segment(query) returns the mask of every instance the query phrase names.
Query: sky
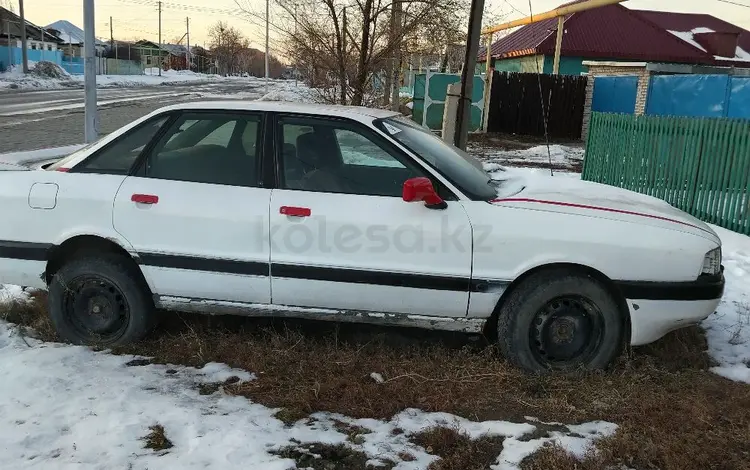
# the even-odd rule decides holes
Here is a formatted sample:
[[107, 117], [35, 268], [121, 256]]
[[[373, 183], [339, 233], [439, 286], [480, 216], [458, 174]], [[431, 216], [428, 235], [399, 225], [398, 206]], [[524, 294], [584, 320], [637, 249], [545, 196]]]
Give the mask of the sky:
[[[204, 44], [207, 40], [207, 31], [211, 25], [221, 20], [241, 29], [251, 39], [251, 46], [260, 49], [264, 48], [264, 32], [263, 23], [265, 4], [264, 0], [236, 0], [256, 16], [247, 16], [243, 19], [234, 0], [165, 0], [162, 15], [162, 37], [164, 42], [172, 42], [186, 34], [186, 17], [190, 17], [191, 44]], [[95, 0], [96, 36], [108, 40], [110, 35], [109, 17], [112, 16], [112, 27], [115, 39], [131, 40], [143, 38], [156, 41], [158, 37], [158, 14], [155, 0]], [[748, 5], [746, 7], [725, 3], [718, 0], [630, 0], [625, 3], [628, 8], [682, 12], [707, 13], [750, 30], [750, 0], [729, 0]], [[83, 26], [82, 0], [25, 0], [25, 10], [28, 21], [42, 26], [63, 18], [79, 26]], [[487, 11], [494, 15], [507, 14], [506, 21], [528, 15], [529, 6], [527, 0], [487, 0]], [[534, 13], [550, 10], [567, 1], [565, 0], [531, 0]], [[270, 38], [272, 52], [281, 49], [279, 33], [272, 26]], [[13, 2], [18, 12], [17, 0], [4, 0]], [[275, 14], [272, 6], [272, 23]]]

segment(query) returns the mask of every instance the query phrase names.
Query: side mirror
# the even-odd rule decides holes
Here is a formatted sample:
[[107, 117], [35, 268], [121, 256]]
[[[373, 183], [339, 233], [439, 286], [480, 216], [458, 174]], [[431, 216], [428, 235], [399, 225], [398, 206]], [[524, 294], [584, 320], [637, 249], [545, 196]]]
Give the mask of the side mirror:
[[425, 177], [417, 177], [411, 178], [405, 181], [403, 187], [403, 192], [402, 196], [404, 201], [411, 202], [423, 201], [426, 207], [433, 209], [446, 209], [447, 203], [438, 195], [429, 179]]

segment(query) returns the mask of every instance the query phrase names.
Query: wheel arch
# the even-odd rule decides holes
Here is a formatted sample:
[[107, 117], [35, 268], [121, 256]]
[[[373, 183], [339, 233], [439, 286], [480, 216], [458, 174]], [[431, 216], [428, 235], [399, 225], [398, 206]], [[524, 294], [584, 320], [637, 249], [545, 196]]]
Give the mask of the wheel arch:
[[617, 304], [623, 321], [623, 325], [625, 329], [624, 336], [628, 341], [631, 335], [631, 326], [630, 315], [626, 299], [611, 279], [599, 270], [582, 264], [567, 262], [559, 262], [539, 265], [527, 270], [510, 283], [501, 296], [497, 303], [490, 319], [485, 326], [485, 334], [494, 338], [496, 334], [497, 318], [500, 311], [512, 292], [527, 279], [532, 276], [541, 272], [559, 269], [563, 269], [594, 278], [605, 287]]
[[65, 263], [75, 258], [84, 255], [105, 254], [115, 255], [119, 256], [126, 260], [130, 268], [139, 275], [144, 284], [152, 292], [152, 287], [146, 278], [138, 263], [138, 260], [119, 243], [117, 241], [97, 235], [84, 234], [70, 237], [60, 244], [52, 247], [48, 253], [46, 266], [44, 274], [44, 280], [49, 285], [53, 277]]

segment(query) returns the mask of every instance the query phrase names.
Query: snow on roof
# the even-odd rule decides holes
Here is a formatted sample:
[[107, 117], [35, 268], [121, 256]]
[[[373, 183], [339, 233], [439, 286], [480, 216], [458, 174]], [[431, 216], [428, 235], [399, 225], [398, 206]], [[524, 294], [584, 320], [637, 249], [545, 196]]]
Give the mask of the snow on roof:
[[[715, 33], [715, 31], [706, 27], [698, 27], [688, 31], [679, 31], [667, 30], [672, 34], [678, 37], [684, 41], [701, 50], [707, 53], [707, 50], [694, 39], [694, 34], [700, 34]], [[728, 57], [714, 56], [715, 59], [725, 61], [750, 61], [750, 53], [738, 46], [734, 57]]]
[[[703, 30], [708, 28], [698, 28], [695, 30], [683, 32], [679, 31], [668, 30], [668, 32], [676, 36], [684, 41], [701, 50], [704, 52], [708, 51], [694, 39], [694, 34], [698, 34], [697, 30]], [[710, 32], [714, 32], [711, 29], [707, 31], [700, 31], [704, 33]]]
[[[84, 30], [66, 20], [59, 20], [46, 26], [45, 29], [53, 29], [59, 32], [58, 36], [64, 43], [75, 44], [84, 44]], [[101, 46], [106, 44], [97, 39], [96, 43]]]

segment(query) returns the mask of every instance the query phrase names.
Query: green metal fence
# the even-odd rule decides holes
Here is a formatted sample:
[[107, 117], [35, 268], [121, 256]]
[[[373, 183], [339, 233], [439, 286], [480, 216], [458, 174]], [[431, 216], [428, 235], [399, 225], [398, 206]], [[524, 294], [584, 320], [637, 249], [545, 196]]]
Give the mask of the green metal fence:
[[721, 118], [700, 118], [665, 116], [639, 116], [620, 114], [593, 113], [589, 129], [588, 141], [582, 179], [617, 186], [663, 199], [672, 205], [701, 219], [750, 236], [750, 120]]

